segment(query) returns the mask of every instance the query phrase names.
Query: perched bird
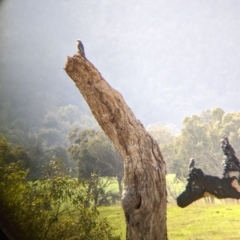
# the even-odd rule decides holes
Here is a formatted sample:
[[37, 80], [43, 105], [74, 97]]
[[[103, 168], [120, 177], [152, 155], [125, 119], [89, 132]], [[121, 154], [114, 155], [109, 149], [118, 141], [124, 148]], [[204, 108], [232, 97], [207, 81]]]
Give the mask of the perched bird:
[[84, 47], [80, 39], [77, 39], [77, 46], [78, 50], [81, 54], [81, 55], [85, 57]]
[[195, 160], [192, 158], [191, 158], [189, 164], [188, 169], [189, 173], [194, 167], [195, 165]]

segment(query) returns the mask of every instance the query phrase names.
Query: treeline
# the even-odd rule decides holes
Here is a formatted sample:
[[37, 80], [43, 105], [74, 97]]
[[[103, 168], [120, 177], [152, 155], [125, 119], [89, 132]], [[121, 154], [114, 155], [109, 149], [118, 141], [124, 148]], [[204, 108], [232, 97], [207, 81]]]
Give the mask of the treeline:
[[[116, 177], [119, 185], [119, 190], [121, 193], [121, 183], [123, 175], [123, 168], [121, 159], [111, 142], [101, 130], [95, 120], [87, 114], [83, 114], [77, 106], [68, 105], [46, 114], [42, 121], [42, 125], [34, 133], [33, 129], [25, 130], [21, 128], [20, 122], [11, 128], [16, 121], [9, 121], [7, 127], [3, 124], [0, 128], [0, 134], [6, 137], [9, 142], [24, 147], [20, 150], [25, 166], [29, 168], [28, 179], [38, 179], [42, 177], [42, 168], [53, 158], [60, 159], [65, 166], [65, 173], [69, 174], [80, 179], [86, 178], [90, 178], [92, 173], [107, 177]], [[179, 176], [186, 176], [188, 163], [190, 158], [195, 158], [197, 167], [201, 167], [206, 173], [212, 174], [220, 176], [222, 172], [221, 162], [223, 158], [223, 154], [220, 145], [220, 141], [222, 137], [227, 136], [236, 151], [236, 155], [240, 155], [240, 149], [239, 145], [240, 135], [240, 112], [225, 113], [221, 108], [215, 108], [213, 109], [204, 111], [198, 115], [189, 116], [183, 119], [183, 126], [180, 132], [174, 125], [150, 125], [147, 130], [152, 134], [159, 144], [165, 160], [167, 164], [167, 172], [176, 174]]]
[[0, 124], [0, 135], [5, 136], [8, 141], [13, 144], [18, 145], [23, 147], [26, 155], [24, 161], [30, 169], [28, 176], [32, 179], [41, 177], [42, 167], [53, 158], [59, 158], [69, 169], [75, 167], [75, 162], [71, 159], [67, 150], [69, 144], [68, 135], [74, 128], [78, 128], [80, 131], [89, 128], [98, 128], [98, 126], [93, 118], [89, 116], [89, 113], [84, 113], [84, 109], [73, 105], [61, 106], [55, 110], [46, 112], [45, 114], [41, 113], [43, 116], [32, 125], [30, 124], [32, 120], [30, 115], [11, 115], [11, 108], [8, 114], [5, 110], [1, 110]]
[[[71, 105], [59, 107], [57, 110], [46, 113], [42, 121], [34, 128], [23, 128], [23, 123], [25, 119], [20, 117], [17, 122], [17, 119], [7, 121], [2, 118], [2, 125], [0, 128], [0, 135], [6, 137], [7, 141], [15, 145], [22, 153], [23, 157], [20, 158], [24, 161], [24, 166], [28, 168], [29, 172], [27, 176], [29, 180], [39, 179], [43, 177], [43, 168], [53, 159], [59, 159], [64, 166], [64, 173], [76, 178], [80, 179], [90, 179], [93, 173], [103, 177], [116, 177], [120, 194], [122, 190], [123, 164], [120, 156], [111, 142], [101, 130], [94, 118], [87, 113], [85, 115], [77, 106]], [[9, 162], [15, 162], [15, 160], [10, 158]]]
[[167, 165], [167, 169], [169, 173], [176, 173], [178, 177], [186, 177], [188, 172], [189, 159], [194, 158], [196, 163], [195, 166], [201, 168], [207, 174], [221, 176], [223, 171], [222, 164], [223, 158], [223, 154], [220, 141], [224, 136], [228, 137], [231, 144], [234, 148], [237, 156], [240, 156], [240, 112], [225, 113], [221, 108], [213, 108], [215, 109], [203, 111], [200, 115], [194, 115], [190, 117], [185, 117], [183, 121], [183, 127], [180, 133], [172, 138], [172, 140], [165, 144], [161, 145], [161, 149]]

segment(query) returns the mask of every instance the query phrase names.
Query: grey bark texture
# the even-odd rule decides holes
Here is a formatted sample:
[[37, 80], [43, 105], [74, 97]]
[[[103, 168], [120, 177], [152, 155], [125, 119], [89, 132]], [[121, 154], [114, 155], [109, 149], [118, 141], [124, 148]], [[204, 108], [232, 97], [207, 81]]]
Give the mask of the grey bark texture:
[[78, 54], [68, 58], [65, 67], [65, 71], [74, 82], [88, 104], [94, 116], [103, 130], [114, 143], [124, 162], [124, 187], [122, 197], [122, 207], [125, 213], [127, 229], [126, 235], [126, 239], [131, 240], [163, 240], [167, 239], [166, 215], [166, 205], [167, 201], [166, 182], [165, 176], [166, 172], [166, 166], [157, 143], [148, 133], [139, 120], [137, 120], [130, 108], [126, 104], [121, 94], [112, 88], [103, 78], [96, 68], [85, 58]]

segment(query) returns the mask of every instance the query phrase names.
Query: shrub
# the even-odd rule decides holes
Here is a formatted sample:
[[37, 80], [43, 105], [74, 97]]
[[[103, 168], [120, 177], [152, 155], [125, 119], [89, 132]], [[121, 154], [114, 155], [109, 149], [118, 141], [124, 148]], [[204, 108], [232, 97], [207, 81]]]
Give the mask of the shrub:
[[38, 181], [25, 181], [28, 171], [23, 169], [21, 161], [13, 163], [7, 164], [3, 160], [7, 148], [11, 146], [3, 139], [0, 142], [0, 221], [11, 234], [13, 238], [30, 240], [35, 239], [53, 240], [57, 239], [104, 240], [116, 240], [121, 238], [112, 234], [112, 229], [106, 219], [100, 217], [96, 208], [91, 206], [91, 198], [86, 190], [84, 183], [80, 183], [59, 171], [59, 160], [54, 159], [50, 162], [48, 167], [52, 168], [54, 174]]

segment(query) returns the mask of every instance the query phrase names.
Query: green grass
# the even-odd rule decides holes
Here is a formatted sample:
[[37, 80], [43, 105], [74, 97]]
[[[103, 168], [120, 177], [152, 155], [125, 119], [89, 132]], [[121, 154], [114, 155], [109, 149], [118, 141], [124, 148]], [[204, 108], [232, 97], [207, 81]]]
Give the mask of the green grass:
[[98, 209], [102, 217], [106, 217], [113, 228], [116, 235], [120, 235], [122, 240], [124, 240], [126, 235], [126, 227], [125, 223], [124, 214], [122, 209], [121, 206], [110, 206], [106, 207], [99, 207]]
[[[217, 204], [213, 205], [206, 205], [201, 201], [199, 201], [185, 208], [180, 208], [175, 205], [168, 205], [167, 212], [167, 216], [168, 236], [169, 240], [205, 240], [209, 239], [214, 240], [235, 240], [240, 239], [240, 206], [236, 204], [236, 205]], [[102, 216], [107, 217], [111, 225], [115, 228], [115, 232], [122, 235], [122, 239], [125, 239], [125, 224], [124, 215], [121, 206], [112, 206], [108, 207], [100, 207], [99, 210]]]
[[119, 191], [118, 183], [117, 182], [116, 178], [112, 177], [114, 178], [110, 178], [102, 177], [103, 181], [108, 181], [109, 178], [109, 185], [106, 187], [106, 191], [110, 191], [118, 193]]
[[226, 240], [235, 239], [240, 239], [239, 217], [240, 213], [240, 205], [218, 205], [206, 205], [195, 203], [183, 209], [176, 206], [169, 206], [167, 214], [168, 220], [168, 233], [169, 239], [184, 240], [201, 240], [210, 239], [217, 240], [228, 239]]
[[[182, 209], [178, 207], [174, 204], [174, 196], [168, 196], [169, 202], [167, 210], [167, 216], [168, 236], [169, 240], [221, 240], [235, 240], [240, 239], [240, 205], [235, 204], [225, 204], [219, 200], [215, 200], [215, 205], [206, 205], [203, 199], [201, 199], [187, 207]], [[111, 225], [114, 229], [116, 235], [121, 235], [121, 239], [124, 240], [126, 233], [124, 214], [120, 205], [114, 205], [116, 206], [100, 207], [98, 208], [102, 217], [106, 217]], [[171, 188], [170, 190], [173, 195], [177, 195], [183, 190], [185, 185], [179, 182], [176, 184], [174, 175], [167, 175], [167, 183]], [[119, 192], [117, 183], [113, 178], [111, 184], [107, 187], [107, 191]]]

